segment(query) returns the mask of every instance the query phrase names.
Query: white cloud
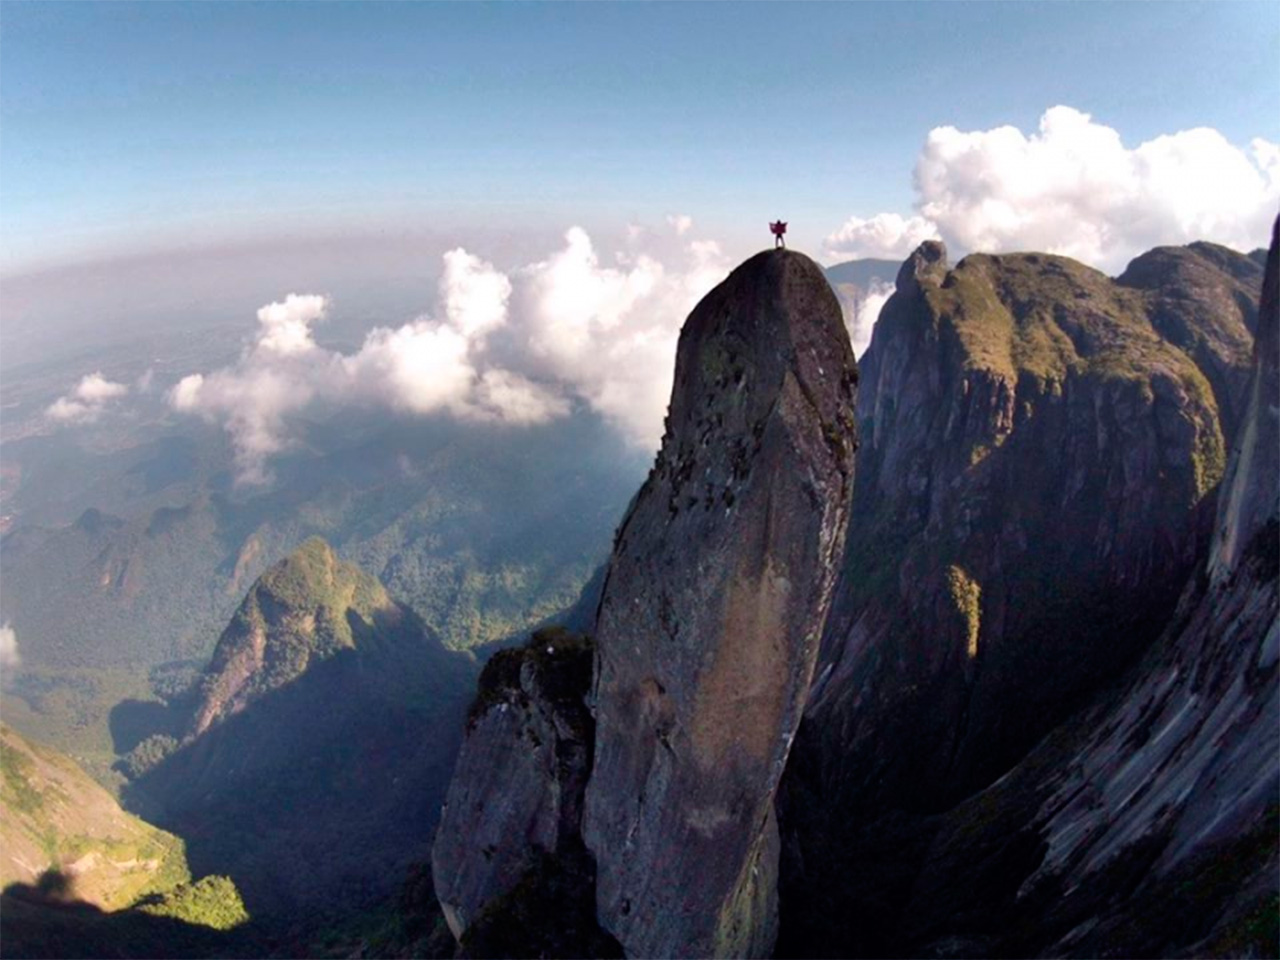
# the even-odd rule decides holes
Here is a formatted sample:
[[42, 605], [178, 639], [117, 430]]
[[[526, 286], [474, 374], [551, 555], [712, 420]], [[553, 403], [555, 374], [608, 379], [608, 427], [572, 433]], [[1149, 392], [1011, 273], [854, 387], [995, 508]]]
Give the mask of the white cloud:
[[290, 293], [283, 302], [274, 302], [259, 309], [257, 315], [261, 327], [255, 349], [283, 356], [301, 354], [315, 349], [316, 345], [311, 335], [310, 325], [324, 317], [329, 305], [326, 297], [318, 295], [299, 295]]
[[692, 241], [683, 245], [669, 267], [648, 254], [623, 255], [614, 267], [602, 264], [587, 233], [576, 226], [566, 233], [564, 249], [520, 272], [518, 285], [522, 326], [527, 330], [534, 369], [567, 385], [635, 443], [657, 447], [670, 394], [679, 330], [692, 307], [728, 273], [729, 263], [717, 244], [710, 241]]
[[666, 217], [666, 221], [676, 232], [677, 236], [683, 236], [689, 232], [693, 226], [693, 221], [692, 217], [682, 214], [671, 214]]
[[95, 372], [82, 378], [69, 393], [59, 398], [46, 409], [46, 415], [52, 420], [64, 423], [89, 423], [97, 420], [110, 402], [126, 395], [130, 389], [127, 385], [110, 381], [104, 378], [100, 372]]
[[477, 388], [477, 410], [481, 416], [519, 424], [539, 423], [567, 415], [570, 410], [570, 403], [565, 397], [512, 371], [492, 368], [484, 373]]
[[460, 247], [444, 254], [445, 270], [440, 283], [440, 292], [449, 324], [467, 339], [481, 337], [505, 323], [507, 315], [507, 303], [511, 293], [511, 285], [508, 278], [489, 264], [471, 255]]
[[923, 241], [940, 238], [936, 226], [927, 219], [917, 216], [905, 218], [895, 213], [882, 213], [867, 219], [852, 216], [835, 232], [825, 239], [826, 256], [834, 261], [863, 258], [905, 259]]
[[392, 408], [418, 414], [427, 414], [453, 407], [458, 410], [464, 407], [477, 372], [468, 359], [469, 341], [461, 332], [449, 326], [421, 319], [396, 329], [379, 328], [370, 332], [358, 354], [339, 358], [339, 368], [344, 375], [342, 386], [355, 396], [375, 399]]
[[827, 240], [829, 255], [876, 256], [875, 239], [885, 233], [863, 226], [916, 223], [918, 231], [930, 226], [957, 252], [1035, 250], [1067, 255], [1116, 273], [1133, 257], [1153, 246], [1211, 240], [1246, 251], [1265, 243], [1280, 200], [1280, 146], [1258, 138], [1246, 150], [1233, 145], [1215, 129], [1198, 128], [1160, 136], [1128, 149], [1117, 131], [1068, 106], [1056, 106], [1044, 112], [1037, 131], [1028, 136], [1011, 125], [983, 131], [961, 131], [949, 125], [930, 131], [914, 170], [918, 215], [906, 219], [885, 213], [865, 221], [854, 218]]
[[0, 628], [0, 670], [11, 671], [18, 669], [21, 664], [21, 660], [16, 633], [10, 624], [6, 622]]
[[874, 279], [869, 290], [862, 298], [848, 325], [855, 356], [860, 358], [870, 344], [874, 326], [878, 319], [882, 309], [894, 290], [894, 285]]
[[[678, 333], [690, 309], [728, 272], [728, 262], [714, 241], [682, 239], [676, 247], [642, 230], [629, 234], [627, 248], [605, 265], [585, 231], [575, 226], [566, 233], [563, 247], [542, 260], [507, 274], [459, 247], [445, 254], [437, 312], [397, 327], [370, 330], [359, 350], [346, 355], [317, 346], [310, 329], [331, 307], [324, 296], [293, 294], [258, 311], [258, 334], [234, 366], [184, 377], [167, 394], [171, 408], [222, 424], [232, 437], [240, 483], [261, 483], [270, 480], [269, 459], [290, 445], [291, 419], [316, 402], [368, 404], [416, 415], [447, 415], [465, 419], [526, 425], [567, 416], [575, 399], [589, 405], [635, 442], [654, 447], [659, 439], [670, 391]], [[654, 242], [662, 248], [661, 255], [640, 248]]]

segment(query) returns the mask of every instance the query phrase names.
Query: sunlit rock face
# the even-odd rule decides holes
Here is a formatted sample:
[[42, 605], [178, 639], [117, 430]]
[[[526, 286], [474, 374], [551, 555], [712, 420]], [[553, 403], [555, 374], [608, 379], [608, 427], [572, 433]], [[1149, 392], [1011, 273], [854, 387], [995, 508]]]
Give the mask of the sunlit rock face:
[[818, 265], [798, 253], [770, 250], [745, 262], [697, 306], [682, 330], [667, 430], [656, 464], [617, 534], [597, 621], [595, 761], [586, 796], [583, 837], [597, 861], [597, 917], [632, 956], [768, 956], [776, 934], [778, 833], [772, 803], [808, 690], [843, 546], [854, 469], [856, 367], [838, 304]]

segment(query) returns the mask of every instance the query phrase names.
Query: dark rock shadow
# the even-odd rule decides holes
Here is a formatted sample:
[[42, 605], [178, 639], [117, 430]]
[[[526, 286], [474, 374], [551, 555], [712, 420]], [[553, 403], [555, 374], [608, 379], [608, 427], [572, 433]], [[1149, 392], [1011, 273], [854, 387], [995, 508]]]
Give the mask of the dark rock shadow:
[[180, 735], [184, 716], [181, 711], [163, 702], [126, 699], [117, 704], [109, 713], [108, 724], [115, 754], [124, 756], [149, 737], [158, 734], [173, 736]]

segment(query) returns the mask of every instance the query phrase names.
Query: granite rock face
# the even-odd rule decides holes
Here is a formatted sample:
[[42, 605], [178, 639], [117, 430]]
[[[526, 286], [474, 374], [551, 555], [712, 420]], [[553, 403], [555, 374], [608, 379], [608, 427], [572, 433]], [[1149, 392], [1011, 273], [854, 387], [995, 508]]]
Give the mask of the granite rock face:
[[1169, 626], [1123, 684], [1066, 724], [1005, 777], [942, 818], [906, 915], [915, 955], [959, 954], [1067, 956], [1275, 956], [1280, 946], [1276, 925], [1280, 856], [1276, 817], [1280, 806], [1280, 588], [1280, 477], [1275, 460], [1280, 443], [1280, 242], [1273, 238], [1241, 428], [1218, 501], [1215, 534], [1206, 560], [1186, 586]]
[[1195, 360], [1161, 333], [1153, 318], [1172, 292], [1134, 290], [1067, 258], [1046, 255], [970, 256], [951, 269], [940, 243], [927, 243], [905, 264], [864, 359], [858, 404], [863, 440], [848, 551], [807, 715], [807, 733], [820, 742], [819, 775], [841, 804], [902, 805], [915, 810], [941, 810], [996, 778], [1069, 713], [1103, 676], [1114, 675], [1155, 639], [1174, 606], [1191, 565], [1227, 455], [1214, 388]]
[[596, 754], [586, 799], [583, 835], [598, 864], [597, 911], [601, 925], [618, 938], [629, 956], [768, 956], [775, 938], [778, 841], [773, 799], [805, 701], [843, 547], [854, 469], [856, 367], [837, 301], [816, 263], [791, 251], [768, 251], [745, 262], [697, 306], [682, 330], [667, 431], [653, 470], [620, 528], [602, 596], [596, 629]]
[[[1186, 949], [1198, 937], [1158, 919], [1178, 897], [1133, 890], [1187, 810], [1199, 807], [1202, 828], [1220, 811], [1217, 840], [1245, 842], [1264, 820], [1256, 799], [1272, 787], [1267, 674], [1243, 664], [1273, 640], [1275, 578], [1239, 572], [1276, 502], [1275, 433], [1266, 434], [1256, 394], [1277, 389], [1242, 359], [1257, 327], [1260, 358], [1270, 328], [1246, 297], [1262, 277], [1258, 258], [1200, 244], [1145, 254], [1118, 282], [1065, 258], [1042, 255], [972, 256], [950, 269], [940, 244], [925, 244], [905, 265], [863, 360], [859, 404], [863, 440], [846, 559], [811, 694], [779, 801], [784, 848], [781, 955], [1105, 955], [1107, 930], [1126, 956]], [[1213, 537], [1216, 599], [1207, 605], [1202, 569]], [[1203, 867], [1181, 862], [1163, 877], [1175, 887]], [[1265, 466], [1242, 485], [1232, 479], [1251, 456]], [[1246, 883], [1260, 860], [1228, 874]], [[1230, 756], [1211, 761], [1209, 743], [1223, 744]], [[1066, 894], [1077, 894], [1066, 912], [1055, 905]]]
[[437, 894], [452, 934], [460, 940], [485, 909], [514, 891], [540, 853], [564, 855], [580, 844], [581, 806], [591, 762], [594, 724], [584, 701], [591, 681], [592, 649], [584, 638], [561, 631], [537, 633], [526, 647], [497, 652], [485, 666], [432, 851], [432, 869]]

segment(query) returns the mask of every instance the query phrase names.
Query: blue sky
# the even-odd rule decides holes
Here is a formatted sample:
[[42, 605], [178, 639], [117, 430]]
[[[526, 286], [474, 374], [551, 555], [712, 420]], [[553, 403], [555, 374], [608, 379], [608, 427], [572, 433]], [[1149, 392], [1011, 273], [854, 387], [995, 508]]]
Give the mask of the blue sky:
[[815, 247], [849, 216], [912, 210], [912, 169], [928, 131], [942, 124], [975, 131], [1010, 124], [1030, 133], [1047, 107], [1067, 103], [1118, 131], [1127, 146], [1198, 125], [1215, 127], [1233, 145], [1278, 135], [1280, 5], [1236, 3], [881, 4], [194, 4], [5, 4], [0, 12], [0, 268], [10, 272], [110, 252], [303, 230], [326, 232], [428, 223], [440, 229], [606, 227], [684, 212], [732, 248], [767, 242], [762, 221], [780, 214], [792, 222], [797, 244]]

